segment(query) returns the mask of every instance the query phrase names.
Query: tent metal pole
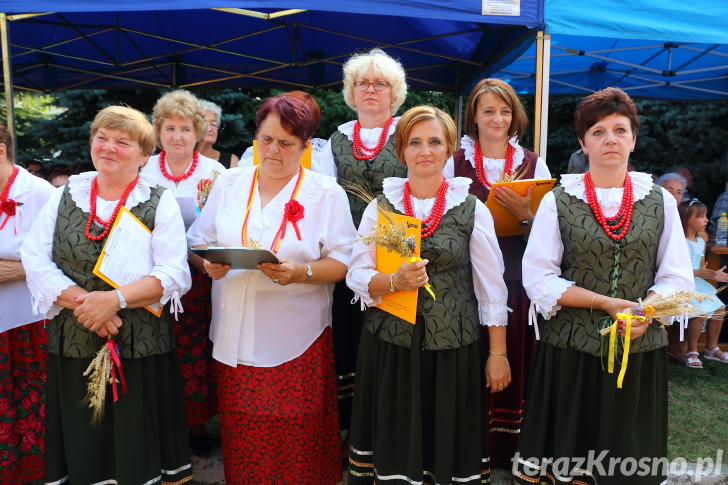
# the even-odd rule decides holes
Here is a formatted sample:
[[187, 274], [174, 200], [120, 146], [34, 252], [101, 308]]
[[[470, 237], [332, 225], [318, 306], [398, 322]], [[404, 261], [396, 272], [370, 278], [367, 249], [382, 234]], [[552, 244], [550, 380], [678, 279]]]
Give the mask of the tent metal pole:
[[462, 116], [463, 96], [459, 95], [457, 99], [457, 136], [458, 144], [462, 137]]
[[537, 35], [536, 74], [535, 105], [535, 117], [534, 150], [542, 159], [546, 159], [548, 128], [549, 81], [550, 71], [550, 34], [545, 34], [540, 30]]
[[15, 120], [13, 100], [13, 90], [12, 73], [9, 44], [9, 35], [7, 21], [7, 17], [5, 13], [0, 13], [0, 34], [2, 46], [3, 72], [6, 106], [6, 125], [13, 142], [13, 151], [11, 160], [16, 162], [16, 151], [17, 147], [15, 129]]

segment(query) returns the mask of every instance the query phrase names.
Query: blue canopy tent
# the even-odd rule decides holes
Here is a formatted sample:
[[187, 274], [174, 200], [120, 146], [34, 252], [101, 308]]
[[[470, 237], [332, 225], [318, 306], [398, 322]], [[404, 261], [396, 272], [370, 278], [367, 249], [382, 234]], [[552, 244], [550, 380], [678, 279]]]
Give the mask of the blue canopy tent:
[[272, 86], [299, 88], [334, 87], [341, 83], [341, 64], [355, 52], [379, 46], [402, 61], [410, 88], [461, 92], [485, 73], [501, 69], [525, 50], [543, 25], [542, 0], [523, 0], [513, 8], [498, 0], [464, 0], [454, 3], [444, 0], [426, 0], [406, 3], [393, 0], [311, 0], [305, 2], [286, 0], [219, 0], [211, 10], [209, 0], [128, 0], [124, 2], [100, 2], [85, 0], [40, 0], [30, 3], [24, 0], [0, 0], [0, 28], [3, 34], [3, 60], [7, 99], [13, 88], [43, 92], [72, 88], [115, 88], [140, 85], [179, 88], [211, 84], [223, 87], [249, 87]]
[[[644, 0], [629, 3], [606, 0], [593, 0], [589, 2], [575, 2], [568, 0], [544, 0], [545, 36], [519, 59], [492, 76], [507, 79], [520, 94], [536, 93], [542, 101], [537, 104], [536, 143], [541, 155], [545, 155], [547, 130], [538, 128], [547, 126], [549, 93], [583, 95], [608, 86], [620, 87], [633, 96], [666, 99], [695, 100], [728, 98], [728, 3], [724, 0], [700, 0], [692, 2], [681, 0]], [[540, 42], [543, 46], [541, 53], [536, 50]], [[541, 66], [541, 74], [534, 66]]]

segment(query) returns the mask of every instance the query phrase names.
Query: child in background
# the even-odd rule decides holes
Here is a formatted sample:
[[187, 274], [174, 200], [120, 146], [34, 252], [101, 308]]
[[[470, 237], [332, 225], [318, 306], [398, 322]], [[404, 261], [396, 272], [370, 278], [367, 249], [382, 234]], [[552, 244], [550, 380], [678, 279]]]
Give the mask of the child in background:
[[[705, 294], [715, 294], [716, 290], [707, 280], [713, 280], [720, 283], [728, 283], [728, 274], [724, 273], [725, 266], [716, 271], [708, 269], [704, 259], [706, 243], [705, 239], [697, 234], [705, 231], [708, 222], [706, 205], [696, 199], [682, 201], [678, 207], [691, 259], [695, 280], [695, 291]], [[723, 322], [724, 314], [724, 305], [716, 298], [709, 298], [700, 303], [692, 301], [701, 316], [691, 318], [688, 323], [686, 342], [682, 342], [687, 357], [686, 364], [689, 368], [702, 369], [703, 365], [698, 356], [697, 343], [701, 332], [706, 331], [706, 343], [703, 358], [728, 363], [728, 354], [721, 351], [717, 343]]]

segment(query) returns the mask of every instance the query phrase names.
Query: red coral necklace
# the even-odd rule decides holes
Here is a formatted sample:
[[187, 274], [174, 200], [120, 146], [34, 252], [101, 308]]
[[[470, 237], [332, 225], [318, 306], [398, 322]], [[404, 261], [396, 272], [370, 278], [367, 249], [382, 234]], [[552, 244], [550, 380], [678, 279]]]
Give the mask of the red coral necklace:
[[[91, 189], [90, 198], [90, 213], [85, 230], [85, 235], [89, 240], [96, 241], [103, 239], [108, 233], [112, 224], [116, 219], [121, 208], [126, 202], [130, 193], [135, 186], [138, 180], [138, 175], [127, 187], [119, 201], [117, 203], [110, 219], [106, 221], [101, 220], [96, 213], [96, 203], [98, 190], [97, 183], [97, 177], [94, 178]], [[90, 233], [91, 227], [94, 221], [98, 222], [104, 228], [102, 232], [99, 236], [92, 236]]]
[[390, 127], [393, 122], [393, 117], [390, 116], [387, 120], [383, 128], [377, 145], [372, 149], [365, 146], [361, 139], [360, 132], [361, 126], [359, 121], [357, 120], [354, 125], [353, 138], [353, 156], [358, 160], [370, 160], [376, 157], [381, 151], [386, 141], [388, 132]]
[[[289, 200], [284, 207], [284, 213], [281, 224], [271, 245], [271, 251], [277, 253], [281, 240], [285, 237], [287, 222], [290, 221], [296, 233], [297, 238], [300, 242], [301, 237], [297, 222], [304, 217], [304, 208], [299, 202], [295, 200], [302, 182], [304, 171], [303, 167], [300, 167], [298, 177], [293, 191]], [[241, 233], [242, 245], [248, 247], [247, 224], [258, 178], [260, 166], [258, 166], [254, 174], [249, 193], [247, 206]]]
[[181, 181], [190, 177], [194, 172], [198, 164], [199, 160], [199, 155], [198, 151], [194, 150], [191, 164], [187, 171], [183, 174], [179, 176], [172, 175], [166, 170], [165, 161], [166, 154], [164, 150], [162, 150], [159, 155], [159, 164], [161, 172], [164, 177], [177, 183]]
[[6, 218], [0, 226], [1, 231], [5, 226], [10, 217], [14, 216], [16, 212], [16, 208], [19, 204], [14, 200], [9, 198], [10, 189], [19, 171], [18, 166], [13, 166], [12, 172], [6, 184], [4, 189], [0, 195], [0, 214], [6, 214]]
[[[439, 225], [444, 212], [445, 200], [445, 195], [448, 187], [448, 183], [443, 176], [442, 183], [439, 188], [436, 197], [430, 216], [426, 219], [422, 221], [421, 236], [423, 239], [428, 237], [433, 234]], [[406, 181], [404, 187], [404, 207], [406, 216], [414, 217], [414, 214], [410, 197], [410, 192], [409, 181]]]
[[[478, 141], [474, 141], [474, 160], [478, 178], [482, 185], [488, 189], [491, 189], [491, 183], [489, 182], [485, 173], [482, 150]], [[506, 155], [503, 173], [504, 177], [509, 177], [512, 173], [514, 152], [515, 151], [512, 145], [508, 142], [507, 146]]]
[[[594, 213], [595, 217], [606, 233], [610, 238], [616, 241], [621, 240], [626, 234], [629, 228], [634, 200], [632, 183], [629, 173], [625, 173], [624, 190], [621, 204], [619, 210], [615, 216], [611, 217], [605, 217], [597, 199], [594, 185], [589, 170], [584, 175], [585, 190], [588, 203]], [[621, 229], [618, 234], [614, 232]]]

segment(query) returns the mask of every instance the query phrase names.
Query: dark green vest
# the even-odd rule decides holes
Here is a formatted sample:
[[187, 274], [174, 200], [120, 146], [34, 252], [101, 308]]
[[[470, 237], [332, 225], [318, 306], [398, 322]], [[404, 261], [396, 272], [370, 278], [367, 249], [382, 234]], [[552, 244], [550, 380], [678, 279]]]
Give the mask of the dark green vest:
[[[477, 301], [474, 294], [472, 271], [469, 249], [470, 238], [473, 230], [475, 205], [479, 202], [475, 196], [469, 195], [463, 203], [444, 214], [437, 230], [421, 243], [421, 258], [429, 260], [427, 271], [431, 285], [437, 299], [433, 300], [429, 293], [423, 288], [419, 289], [417, 307], [417, 325], [425, 325], [424, 350], [440, 350], [458, 348], [472, 343], [480, 339], [480, 329]], [[369, 307], [364, 314], [364, 327], [380, 339], [401, 346], [410, 347], [414, 325], [375, 307]]]
[[[353, 155], [353, 145], [346, 135], [337, 130], [331, 137], [331, 146], [333, 155], [337, 168], [337, 178], [340, 185], [346, 188], [347, 184], [356, 184], [364, 187], [375, 197], [382, 193], [382, 182], [384, 178], [393, 177], [407, 178], [407, 168], [396, 158], [394, 136], [390, 136], [380, 153], [373, 160], [357, 160]], [[347, 192], [354, 225], [358, 228], [367, 203], [357, 196]]]
[[[597, 222], [589, 205], [578, 198], [568, 195], [560, 186], [554, 190], [558, 213], [561, 238], [564, 248], [561, 270], [563, 279], [574, 281], [576, 285], [609, 296], [615, 263], [616, 245]], [[656, 268], [657, 251], [664, 224], [663, 197], [659, 186], [655, 185], [646, 197], [634, 203], [630, 227], [625, 237], [620, 241], [618, 283], [614, 297], [634, 301], [645, 297], [649, 288], [653, 285]], [[591, 315], [589, 309], [563, 307], [548, 322], [540, 318], [541, 340], [557, 347], [576, 350], [598, 356], [607, 355], [608, 337], [602, 337], [599, 333], [599, 324], [609, 314], [595, 309]], [[667, 346], [666, 332], [661, 326], [651, 325], [645, 334], [631, 342], [630, 353], [644, 352]]]
[[[85, 238], [85, 229], [89, 214], [78, 208], [73, 201], [66, 186], [59, 207], [53, 240], [52, 259], [62, 272], [78, 285], [88, 291], [107, 291], [113, 289], [110, 285], [96, 276], [92, 272], [107, 238], [97, 242]], [[119, 310], [118, 314], [123, 322], [115, 339], [119, 347], [121, 357], [127, 359], [165, 353], [174, 349], [176, 345], [168, 307], [164, 309], [160, 319], [144, 308]], [[53, 354], [74, 358], [93, 358], [106, 340], [89, 331], [79, 323], [71, 310], [62, 309], [60, 313], [49, 322], [48, 351]], [[157, 186], [151, 190], [151, 195], [149, 200], [131, 209], [132, 213], [144, 223], [150, 230], [154, 229], [155, 214], [158, 203], [164, 188]], [[96, 234], [100, 231], [95, 226], [91, 234]]]

